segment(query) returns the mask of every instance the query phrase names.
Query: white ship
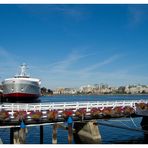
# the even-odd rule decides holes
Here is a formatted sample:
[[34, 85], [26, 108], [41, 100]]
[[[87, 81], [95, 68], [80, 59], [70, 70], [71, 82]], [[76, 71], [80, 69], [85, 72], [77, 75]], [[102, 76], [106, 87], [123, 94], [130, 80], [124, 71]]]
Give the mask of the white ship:
[[27, 66], [24, 64], [23, 63], [20, 67], [20, 73], [12, 78], [5, 79], [2, 83], [3, 87], [3, 94], [4, 98], [19, 99], [25, 98], [26, 99], [30, 98], [34, 99], [39, 97], [40, 95], [40, 87], [41, 81], [38, 79], [34, 78], [30, 78], [26, 73]]

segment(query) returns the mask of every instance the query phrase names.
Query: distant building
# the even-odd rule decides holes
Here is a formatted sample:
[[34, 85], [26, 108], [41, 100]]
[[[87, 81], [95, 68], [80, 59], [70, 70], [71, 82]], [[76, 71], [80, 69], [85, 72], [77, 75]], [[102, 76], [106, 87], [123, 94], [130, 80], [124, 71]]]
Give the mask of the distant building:
[[130, 93], [133, 94], [144, 93], [148, 93], [148, 86], [144, 85], [130, 85], [125, 87], [125, 91], [128, 95]]
[[53, 93], [54, 95], [63, 94], [64, 92], [64, 88], [58, 88], [54, 90]]
[[106, 84], [101, 83], [101, 84], [88, 85], [82, 86], [79, 88], [63, 88], [63, 87], [55, 89], [53, 92], [54, 95], [66, 94], [68, 95], [73, 94], [71, 95], [78, 94], [125, 94], [123, 93], [131, 94], [148, 93], [148, 86], [146, 85], [139, 85], [141, 84], [135, 85], [122, 86], [116, 87], [112, 87]]
[[80, 93], [93, 93], [94, 92], [94, 88], [96, 87], [89, 85], [85, 86], [81, 86], [79, 89]]
[[73, 88], [57, 88], [57, 89], [53, 91], [54, 96], [55, 95], [64, 94], [66, 95], [67, 94], [77, 94], [78, 90], [79, 89]]

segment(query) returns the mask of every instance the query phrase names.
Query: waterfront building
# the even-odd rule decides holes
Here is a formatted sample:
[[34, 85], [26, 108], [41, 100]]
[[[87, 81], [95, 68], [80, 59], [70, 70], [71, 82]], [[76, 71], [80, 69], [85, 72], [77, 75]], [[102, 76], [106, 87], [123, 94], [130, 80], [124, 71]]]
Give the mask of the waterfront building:
[[148, 93], [148, 86], [144, 85], [143, 85], [137, 84], [139, 85], [129, 85], [125, 87], [125, 91], [128, 95], [130, 93], [133, 94], [144, 93]]
[[93, 93], [94, 92], [94, 88], [96, 87], [89, 85], [85, 85], [87, 86], [81, 86], [79, 89], [80, 93], [86, 93], [84, 94]]
[[148, 86], [146, 85], [139, 85], [141, 84], [135, 85], [131, 85], [115, 87], [107, 85], [108, 84], [101, 84], [103, 83], [99, 84], [89, 85], [80, 86], [80, 88], [63, 88], [65, 87], [58, 88], [54, 90], [53, 89], [53, 93], [54, 95], [65, 94], [65, 95], [67, 94], [71, 95], [70, 94], [74, 95], [75, 94], [139, 94], [139, 93], [141, 94], [148, 93]]
[[54, 95], [65, 94], [73, 94], [71, 95], [78, 94], [76, 93], [80, 90], [76, 88], [58, 88], [54, 90], [53, 89], [53, 93]]

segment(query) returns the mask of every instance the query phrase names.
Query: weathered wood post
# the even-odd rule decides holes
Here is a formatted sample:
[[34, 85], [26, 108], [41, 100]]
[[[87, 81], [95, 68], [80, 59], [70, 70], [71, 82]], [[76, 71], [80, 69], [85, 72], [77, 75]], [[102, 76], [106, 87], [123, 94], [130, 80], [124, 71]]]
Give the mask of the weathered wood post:
[[26, 142], [26, 128], [20, 128], [19, 133], [19, 138], [20, 144], [25, 144]]
[[17, 128], [13, 128], [13, 144], [20, 144], [19, 137], [19, 132], [20, 128], [19, 127]]
[[11, 143], [16, 144], [25, 144], [26, 142], [26, 129], [18, 128], [14, 128], [13, 131], [13, 143], [11, 139]]
[[0, 139], [0, 144], [3, 144], [3, 142], [1, 138]]
[[13, 129], [11, 132], [12, 136], [11, 134], [11, 140], [12, 140], [13, 137], [13, 142], [11, 141], [12, 143], [17, 144], [25, 144], [26, 142], [26, 135], [27, 131], [26, 126], [22, 120], [20, 127], [14, 128]]
[[71, 144], [72, 144], [73, 137], [72, 126], [73, 121], [72, 117], [68, 117], [67, 124], [68, 122], [68, 143]]
[[40, 128], [40, 144], [43, 144], [43, 125], [41, 125]]
[[52, 144], [57, 144], [57, 129], [58, 125], [57, 124], [53, 124], [53, 128], [52, 139]]

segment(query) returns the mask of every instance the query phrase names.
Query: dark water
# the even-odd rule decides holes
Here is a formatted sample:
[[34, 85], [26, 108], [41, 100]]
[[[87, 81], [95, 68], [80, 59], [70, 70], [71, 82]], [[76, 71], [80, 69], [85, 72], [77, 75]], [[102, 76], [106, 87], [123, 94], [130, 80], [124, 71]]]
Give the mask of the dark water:
[[[145, 139], [144, 134], [141, 132], [133, 131], [122, 129], [104, 126], [100, 125], [99, 127], [102, 139], [102, 144], [134, 144], [139, 144], [148, 143]], [[86, 101], [97, 101], [122, 100], [141, 100], [148, 99], [148, 95], [115, 95], [117, 96], [111, 95], [105, 95], [100, 96], [54, 96], [42, 97], [36, 102], [61, 102]], [[142, 119], [143, 118], [139, 117], [137, 118], [133, 118], [133, 122], [130, 118], [123, 119], [109, 120], [100, 120], [105, 123], [111, 123], [111, 124], [127, 126], [133, 128], [139, 127], [140, 129], [140, 123]], [[40, 142], [40, 128], [38, 127], [28, 127], [28, 135], [27, 133], [26, 143], [31, 144], [39, 144]], [[57, 137], [58, 144], [67, 144], [68, 142], [68, 134], [66, 130], [58, 128]], [[46, 125], [48, 126], [44, 126], [44, 144], [51, 144], [52, 142], [52, 125]], [[2, 139], [4, 144], [9, 144], [10, 142], [10, 135], [9, 137], [10, 130], [8, 129], [0, 129], [0, 138]], [[77, 143], [74, 141], [73, 139], [73, 143]]]

